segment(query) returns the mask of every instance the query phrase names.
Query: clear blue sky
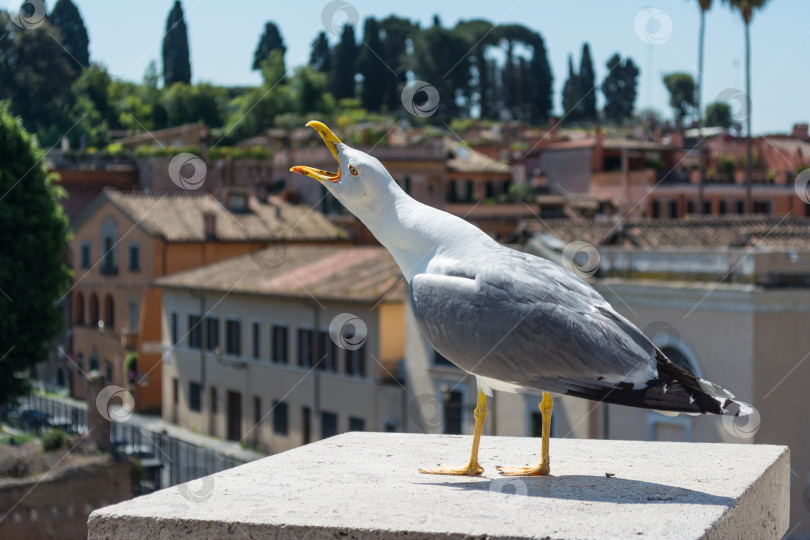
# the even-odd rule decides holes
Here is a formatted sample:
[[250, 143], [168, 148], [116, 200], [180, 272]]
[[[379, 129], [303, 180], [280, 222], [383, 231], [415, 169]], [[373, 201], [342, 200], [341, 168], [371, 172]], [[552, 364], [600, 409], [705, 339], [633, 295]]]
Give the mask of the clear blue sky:
[[[504, 0], [443, 2], [418, 0], [392, 2], [349, 0], [361, 19], [370, 16], [381, 18], [393, 13], [420, 22], [423, 27], [430, 25], [434, 14], [438, 14], [444, 26], [453, 26], [460, 19], [484, 18], [496, 23], [520, 23], [540, 32], [545, 40], [555, 80], [554, 110], [560, 111], [560, 91], [567, 75], [567, 56], [572, 52], [577, 66], [583, 41], [589, 41], [598, 80], [605, 76], [607, 59], [615, 52], [632, 57], [641, 70], [637, 109], [651, 106], [671, 117], [661, 75], [674, 71], [697, 72], [698, 0]], [[307, 62], [311, 42], [322, 28], [321, 14], [328, 2], [303, 0], [274, 1], [244, 0], [232, 3], [208, 0], [183, 0], [189, 32], [193, 80], [226, 85], [252, 85], [261, 81], [258, 74], [250, 70], [254, 50], [266, 20], [277, 22], [288, 49], [286, 59], [288, 69]], [[810, 122], [810, 2], [806, 0], [772, 0], [765, 9], [756, 13], [752, 25], [752, 64], [753, 128], [755, 133], [789, 131], [793, 122]], [[161, 42], [166, 17], [174, 0], [143, 0], [139, 2], [111, 2], [107, 0], [74, 0], [82, 14], [89, 32], [91, 60], [103, 63], [116, 75], [128, 80], [140, 80], [150, 59], [160, 62]], [[707, 18], [704, 105], [729, 88], [744, 89], [744, 35], [741, 17], [720, 0], [715, 0]], [[651, 40], [661, 39], [662, 43], [653, 46], [641, 40], [634, 26], [640, 10], [653, 7], [665, 13], [647, 25]]]

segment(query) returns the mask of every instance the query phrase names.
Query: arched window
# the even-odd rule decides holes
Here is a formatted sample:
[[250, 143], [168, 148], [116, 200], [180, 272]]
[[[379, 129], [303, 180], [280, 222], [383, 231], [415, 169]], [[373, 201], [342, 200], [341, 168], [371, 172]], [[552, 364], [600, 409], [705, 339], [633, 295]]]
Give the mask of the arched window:
[[83, 326], [85, 323], [85, 314], [84, 297], [81, 292], [77, 292], [75, 296], [74, 314], [74, 318], [73, 318], [75, 326]]
[[114, 302], [112, 297], [109, 293], [105, 296], [104, 305], [104, 321], [105, 329], [109, 330], [113, 330], [115, 325], [114, 316]]
[[115, 246], [117, 242], [117, 228], [116, 223], [111, 217], [107, 217], [102, 223], [102, 240], [101, 244], [102, 248], [102, 264], [100, 270], [103, 275], [113, 275], [117, 274], [117, 255]]
[[89, 317], [87, 320], [87, 325], [97, 325], [99, 320], [99, 302], [98, 297], [95, 293], [91, 293], [89, 300]]

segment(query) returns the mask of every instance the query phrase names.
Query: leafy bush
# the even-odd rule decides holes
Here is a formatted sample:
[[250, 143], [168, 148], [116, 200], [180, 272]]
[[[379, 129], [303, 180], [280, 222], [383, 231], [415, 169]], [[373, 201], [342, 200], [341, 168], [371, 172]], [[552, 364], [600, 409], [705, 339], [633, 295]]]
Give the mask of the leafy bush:
[[62, 430], [58, 429], [54, 429], [45, 433], [41, 438], [41, 446], [43, 452], [51, 452], [66, 447], [70, 439], [70, 436]]

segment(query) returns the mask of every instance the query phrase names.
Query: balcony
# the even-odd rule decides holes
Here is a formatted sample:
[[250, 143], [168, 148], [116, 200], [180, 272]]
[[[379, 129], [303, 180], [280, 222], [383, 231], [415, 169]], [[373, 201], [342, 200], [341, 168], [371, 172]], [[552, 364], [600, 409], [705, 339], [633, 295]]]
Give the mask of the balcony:
[[116, 276], [118, 273], [118, 266], [111, 262], [104, 261], [100, 267], [100, 274], [108, 276]]
[[787, 447], [766, 445], [675, 443], [564, 439], [551, 439], [552, 474], [544, 477], [509, 478], [497, 475], [494, 465], [531, 463], [538, 457], [540, 442], [533, 438], [483, 437], [479, 459], [486, 472], [481, 477], [421, 476], [417, 468], [466, 462], [472, 437], [351, 432], [331, 438], [93, 512], [88, 521], [89, 539], [114, 538], [223, 538], [231, 536], [257, 538], [466, 538], [473, 537], [556, 538], [780, 538], [788, 531], [789, 513], [790, 456]]

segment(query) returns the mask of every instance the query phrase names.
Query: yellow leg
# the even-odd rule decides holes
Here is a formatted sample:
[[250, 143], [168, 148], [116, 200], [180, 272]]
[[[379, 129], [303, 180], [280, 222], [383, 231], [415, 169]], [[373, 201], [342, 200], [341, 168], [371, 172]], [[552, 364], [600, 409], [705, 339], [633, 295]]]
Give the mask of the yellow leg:
[[485, 471], [478, 462], [478, 454], [480, 439], [487, 413], [486, 395], [480, 390], [478, 391], [477, 404], [474, 411], [475, 423], [475, 427], [473, 443], [470, 458], [468, 464], [462, 467], [458, 467], [440, 466], [436, 468], [428, 470], [420, 469], [419, 473], [428, 474], [457, 475], [476, 476], [480, 475]]
[[553, 401], [551, 396], [548, 392], [543, 392], [542, 402], [538, 405], [542, 415], [542, 445], [540, 462], [536, 466], [528, 467], [497, 467], [500, 473], [510, 476], [537, 476], [550, 474], [549, 442]]

